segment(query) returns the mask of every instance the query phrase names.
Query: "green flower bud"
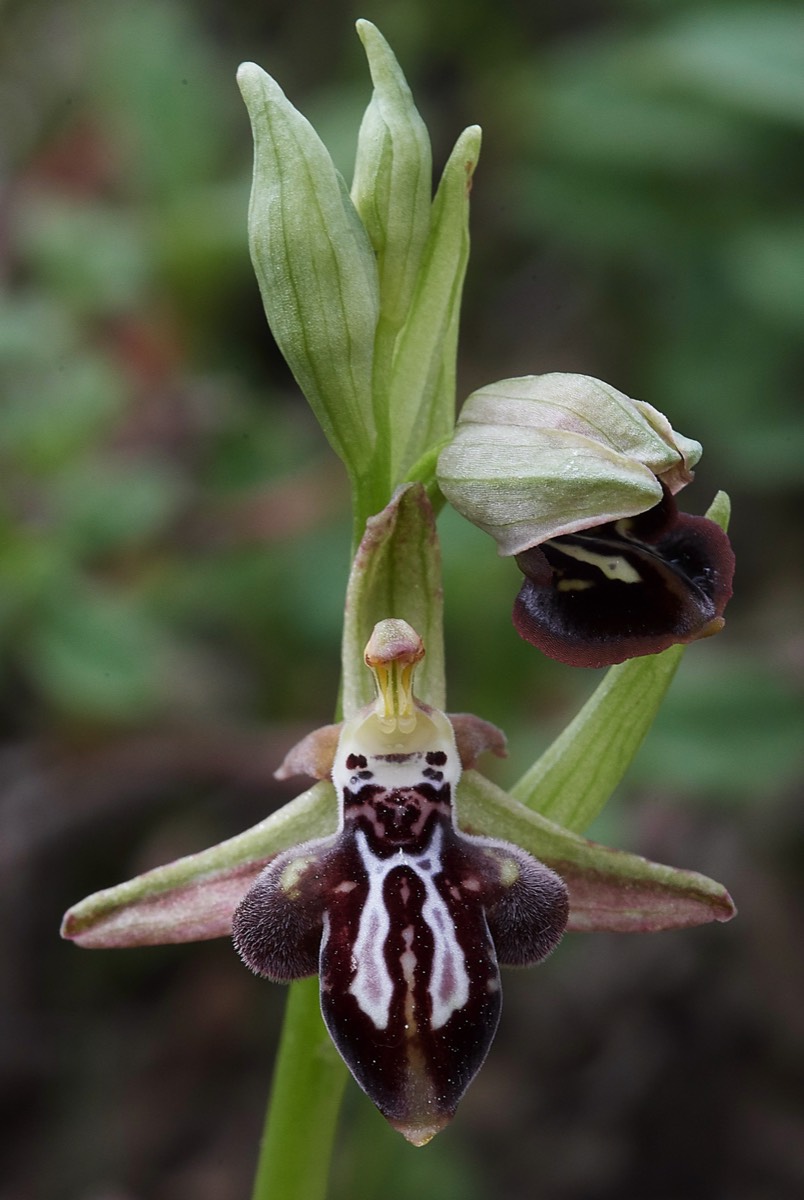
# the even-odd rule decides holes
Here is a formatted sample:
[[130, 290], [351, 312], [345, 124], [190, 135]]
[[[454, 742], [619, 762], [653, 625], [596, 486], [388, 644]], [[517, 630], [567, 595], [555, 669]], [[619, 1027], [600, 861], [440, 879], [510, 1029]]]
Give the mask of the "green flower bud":
[[432, 207], [431, 226], [408, 316], [396, 342], [388, 400], [393, 442], [392, 478], [400, 479], [430, 446], [448, 436], [454, 423], [456, 361], [460, 302], [469, 252], [469, 198], [473, 175], [480, 153], [481, 129], [472, 125], [461, 133], [445, 166]]
[[387, 42], [373, 24], [361, 19], [356, 26], [365, 49], [375, 89], [361, 125], [351, 195], [376, 253], [379, 273], [382, 318], [391, 333], [396, 333], [406, 319], [430, 225], [432, 169], [430, 139], [403, 74]]
[[465, 403], [452, 441], [439, 456], [438, 481], [444, 494], [457, 510], [495, 538], [501, 555], [514, 555], [547, 539], [644, 512], [661, 501], [664, 487], [675, 494], [692, 478], [691, 469], [701, 457], [701, 445], [676, 433], [663, 415], [647, 403], [633, 400], [604, 382], [586, 376], [558, 373], [503, 380], [474, 392]]
[[331, 157], [308, 121], [290, 104], [275, 81], [256, 65], [248, 62], [239, 68], [238, 82], [251, 119], [255, 148], [254, 174], [249, 215], [250, 249], [268, 321], [279, 347], [333, 447], [356, 478], [366, 472], [376, 438], [372, 401], [373, 349], [379, 311], [379, 291], [376, 262], [370, 241]]

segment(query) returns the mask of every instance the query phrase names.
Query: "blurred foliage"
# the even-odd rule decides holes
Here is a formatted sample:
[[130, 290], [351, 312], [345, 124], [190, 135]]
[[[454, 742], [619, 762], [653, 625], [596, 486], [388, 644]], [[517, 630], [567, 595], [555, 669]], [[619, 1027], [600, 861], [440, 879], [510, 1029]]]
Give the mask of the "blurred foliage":
[[[39, 921], [48, 939], [60, 908], [92, 889], [260, 816], [278, 797], [262, 776], [227, 818], [209, 812], [238, 786], [197, 761], [200, 750], [167, 751], [190, 731], [198, 747], [228, 729], [276, 731], [328, 720], [334, 704], [349, 532], [345, 485], [267, 332], [247, 253], [245, 223], [251, 159], [248, 124], [233, 81], [239, 59], [259, 60], [317, 126], [346, 174], [369, 84], [352, 20], [375, 19], [397, 52], [432, 132], [438, 169], [461, 126], [481, 122], [485, 141], [473, 197], [473, 238], [460, 366], [460, 394], [500, 377], [551, 370], [588, 372], [656, 405], [706, 449], [688, 504], [701, 512], [719, 486], [732, 493], [739, 577], [725, 636], [689, 650], [668, 702], [604, 828], [643, 849], [642, 805], [663, 803], [694, 840], [720, 820], [792, 855], [799, 835], [786, 806], [800, 764], [801, 562], [797, 555], [804, 425], [800, 397], [804, 319], [804, 10], [796, 3], [680, 0], [464, 3], [286, 0], [225, 5], [216, 0], [4, 0], [0, 71], [7, 181], [0, 207], [0, 703], [7, 738], [1, 765], [19, 853], [9, 895], [18, 905], [40, 853], [51, 870]], [[443, 518], [450, 706], [492, 718], [511, 734], [511, 760], [494, 771], [510, 780], [558, 730], [595, 680], [539, 659], [509, 627], [518, 574], [478, 532], [448, 513]], [[120, 1163], [76, 1149], [64, 1179], [75, 1114], [57, 1137], [60, 1157], [19, 1194], [235, 1196], [233, 1182], [161, 1184], [158, 1163], [103, 1192]], [[661, 1191], [648, 1169], [617, 1172], [604, 1154], [597, 1189], [553, 1168], [545, 1197], [663, 1195], [751, 1197], [750, 1176], [709, 1167], [708, 1188]], [[402, 1148], [390, 1153], [398, 1175], [373, 1158], [365, 1175], [389, 1199], [429, 1185], [442, 1196], [491, 1194], [481, 1182], [471, 1191], [458, 1130], [435, 1153], [432, 1176]], [[158, 967], [92, 966], [100, 1022], [107, 971], [158, 996], [165, 957]], [[379, 1135], [358, 1112], [338, 1170], [342, 1195], [355, 1195], [362, 1162], [353, 1145]], [[131, 751], [122, 772], [92, 773], [81, 755], [123, 751], [133, 738], [156, 738], [162, 757]], [[82, 1078], [84, 1123], [100, 1121], [116, 1056], [94, 1081]], [[229, 996], [212, 950], [198, 950], [224, 1010], [257, 1002]], [[60, 756], [62, 786], [49, 794], [37, 773], [43, 748]], [[66, 874], [53, 871], [48, 828], [77, 855]], [[262, 1083], [250, 1089], [246, 1132], [256, 1138]], [[774, 1178], [776, 1197], [793, 1196], [797, 1167]], [[57, 957], [79, 994], [80, 961]], [[19, 1145], [36, 1146], [36, 1104]], [[17, 1020], [27, 1001], [16, 983], [8, 997]], [[246, 747], [232, 776], [254, 768]], [[488, 1093], [478, 1090], [477, 1113], [488, 1116]], [[762, 803], [766, 827], [750, 815]]]

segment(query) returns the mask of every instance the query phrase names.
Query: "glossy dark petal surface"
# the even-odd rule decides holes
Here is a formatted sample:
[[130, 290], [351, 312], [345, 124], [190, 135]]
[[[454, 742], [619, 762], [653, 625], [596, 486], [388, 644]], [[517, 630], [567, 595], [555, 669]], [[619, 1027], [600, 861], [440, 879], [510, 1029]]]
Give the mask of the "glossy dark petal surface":
[[441, 827], [430, 845], [442, 869], [433, 876], [426, 865], [406, 862], [390, 866], [370, 897], [365, 865], [354, 839], [341, 843], [344, 866], [349, 860], [359, 886], [336, 895], [328, 911], [328, 928], [321, 955], [322, 1011], [331, 1036], [356, 1079], [387, 1119], [414, 1140], [424, 1140], [450, 1120], [460, 1099], [483, 1062], [495, 1034], [501, 1007], [500, 983], [494, 948], [473, 871], [467, 870], [459, 836], [449, 826]]
[[659, 652], [676, 643], [686, 643], [719, 631], [723, 624], [723, 612], [732, 592], [734, 557], [727, 535], [709, 518], [680, 514], [667, 491], [661, 503], [639, 516], [601, 525], [580, 533], [554, 539], [517, 555], [517, 562], [526, 577], [514, 605], [513, 622], [520, 635], [554, 659], [575, 666], [604, 667], [638, 656]]

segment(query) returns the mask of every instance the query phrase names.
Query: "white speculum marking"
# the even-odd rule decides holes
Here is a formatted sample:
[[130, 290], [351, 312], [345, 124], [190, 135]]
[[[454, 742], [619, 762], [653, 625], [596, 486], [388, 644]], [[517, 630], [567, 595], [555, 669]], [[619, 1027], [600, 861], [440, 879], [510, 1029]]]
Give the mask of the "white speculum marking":
[[562, 542], [559, 546], [561, 553], [578, 561], [594, 566], [609, 580], [627, 583], [641, 583], [641, 575], [624, 557], [615, 555], [598, 553], [581, 546]]
[[[469, 999], [469, 981], [464, 953], [459, 943], [447, 906], [435, 886], [433, 876], [441, 871], [442, 828], [437, 823], [430, 844], [421, 853], [409, 854], [401, 850], [387, 859], [380, 859], [371, 853], [364, 832], [357, 831], [356, 844], [368, 877], [369, 890], [361, 916], [353, 950], [356, 972], [349, 988], [362, 1010], [379, 1030], [388, 1026], [395, 985], [385, 961], [384, 948], [390, 928], [390, 918], [382, 897], [385, 880], [394, 869], [405, 867], [415, 872], [426, 890], [421, 915], [431, 929], [434, 941], [432, 971], [428, 986], [432, 1004], [430, 1028], [437, 1029], [444, 1025], [455, 1011], [463, 1007]], [[409, 926], [403, 932], [404, 950], [400, 957], [400, 970], [406, 991], [405, 1012], [412, 1017], [412, 996], [417, 958], [413, 942], [413, 928]]]

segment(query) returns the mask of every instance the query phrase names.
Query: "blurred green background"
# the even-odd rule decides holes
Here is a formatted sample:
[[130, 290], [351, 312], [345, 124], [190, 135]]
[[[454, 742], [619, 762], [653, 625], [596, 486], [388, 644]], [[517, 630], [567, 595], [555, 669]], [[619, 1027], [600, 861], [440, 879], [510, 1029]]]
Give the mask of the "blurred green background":
[[[6, 180], [0, 199], [0, 794], [3, 1200], [235, 1200], [248, 1194], [284, 992], [250, 978], [225, 943], [96, 954], [58, 942], [60, 912], [85, 894], [243, 829], [294, 793], [270, 774], [295, 737], [332, 717], [350, 524], [344, 480], [269, 337], [248, 260], [245, 223], [252, 146], [233, 76], [241, 59], [258, 60], [316, 125], [348, 179], [357, 127], [371, 90], [353, 19], [373, 18], [394, 46], [429, 125], [439, 169], [461, 127], [481, 123], [485, 144], [475, 184], [458, 394], [501, 377], [555, 370], [589, 372], [662, 409], [706, 450], [685, 507], [701, 512], [719, 487], [732, 493], [738, 573], [726, 634], [689, 650], [661, 718], [594, 835], [722, 879], [742, 914], [730, 926], [643, 937], [572, 935], [546, 968], [508, 975], [501, 1035], [452, 1127], [423, 1152], [409, 1149], [351, 1089], [334, 1169], [333, 1200], [459, 1200], [784, 1200], [804, 1194], [804, 1004], [801, 769], [802, 573], [799, 536], [804, 446], [804, 9], [797, 3], [643, 0], [443, 1], [251, 0], [7, 0], [0, 4], [0, 88]], [[509, 625], [518, 574], [485, 537], [447, 512], [443, 525], [450, 707], [477, 712], [509, 731], [512, 758], [493, 772], [512, 780], [573, 713], [598, 676], [545, 662]]]

